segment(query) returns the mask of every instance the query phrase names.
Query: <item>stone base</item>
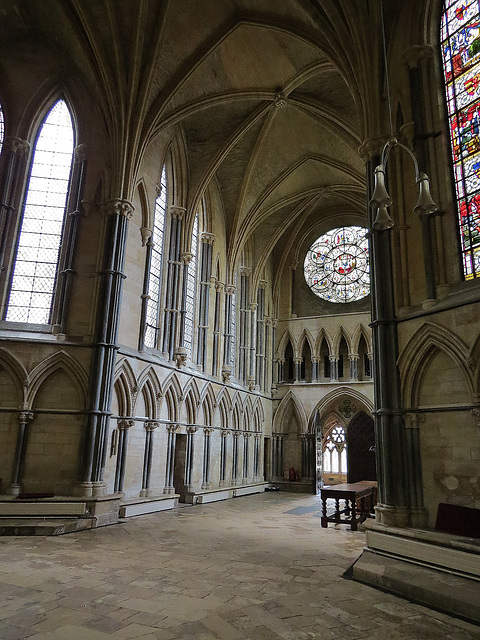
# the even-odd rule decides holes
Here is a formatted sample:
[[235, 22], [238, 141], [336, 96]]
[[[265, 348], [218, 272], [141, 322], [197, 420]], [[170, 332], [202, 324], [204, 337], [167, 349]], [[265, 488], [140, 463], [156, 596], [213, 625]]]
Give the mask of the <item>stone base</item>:
[[264, 492], [269, 483], [263, 481], [256, 483], [252, 483], [248, 485], [238, 486], [223, 487], [216, 489], [202, 490], [186, 493], [185, 502], [189, 504], [205, 504], [218, 501], [236, 497]]
[[134, 499], [125, 501], [120, 505], [119, 512], [119, 517], [124, 518], [158, 512], [175, 508], [178, 503], [178, 494], [173, 495], [152, 497], [145, 499]]
[[441, 611], [464, 618], [475, 623], [480, 624], [480, 540], [449, 535], [432, 531], [386, 527], [368, 522], [365, 527], [367, 531], [366, 537], [367, 547], [353, 567], [353, 579], [374, 587], [380, 588]]

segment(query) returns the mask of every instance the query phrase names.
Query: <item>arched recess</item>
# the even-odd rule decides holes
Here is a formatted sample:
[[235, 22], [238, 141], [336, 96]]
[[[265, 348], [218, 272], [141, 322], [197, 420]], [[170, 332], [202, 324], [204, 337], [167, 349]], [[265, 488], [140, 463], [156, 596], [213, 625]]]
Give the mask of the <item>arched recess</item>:
[[337, 331], [334, 338], [333, 343], [333, 354], [338, 355], [340, 351], [340, 346], [342, 339], [344, 340], [346, 345], [347, 351], [349, 354], [351, 351], [351, 339], [348, 333], [344, 327], [340, 326]]
[[118, 414], [116, 415], [129, 417], [133, 415], [133, 405], [138, 391], [138, 387], [133, 370], [128, 360], [124, 359], [117, 364], [114, 377], [114, 387], [117, 398], [118, 410]]
[[371, 335], [370, 333], [363, 324], [359, 324], [356, 328], [353, 334], [351, 342], [351, 349], [352, 353], [359, 353], [359, 345], [363, 337], [365, 342], [368, 352], [372, 352]]
[[349, 419], [359, 410], [364, 411], [368, 414], [372, 414], [374, 407], [372, 400], [352, 387], [343, 385], [335, 389], [322, 398], [313, 409], [309, 417], [308, 423], [309, 427], [309, 431], [314, 431], [316, 417], [318, 412], [318, 418], [320, 421], [324, 419], [325, 414], [329, 413], [333, 408], [341, 405], [345, 399], [349, 400], [351, 404], [355, 407], [355, 411], [352, 411], [348, 419]]
[[25, 406], [25, 397], [27, 373], [22, 364], [9, 352], [2, 348], [0, 352], [0, 406], [4, 410], [0, 412], [0, 461], [1, 476], [0, 485], [0, 494], [5, 493], [5, 488], [11, 480], [17, 441], [19, 411]]
[[66, 352], [62, 350], [55, 353], [41, 361], [28, 375], [26, 403], [28, 408], [32, 408], [39, 389], [47, 379], [57, 372], [62, 371], [71, 379], [75, 386], [76, 392], [80, 394], [80, 403], [83, 409], [86, 403], [88, 382], [88, 378], [86, 373], [79, 363]]
[[[139, 392], [138, 396], [139, 398], [142, 393], [147, 417], [151, 419], [157, 419], [159, 412], [162, 396], [163, 398], [162, 388], [157, 375], [153, 367], [149, 367], [143, 371], [139, 378], [138, 383]], [[134, 407], [134, 415], [139, 415], [136, 404]]]
[[285, 353], [289, 343], [292, 348], [292, 352], [294, 356], [297, 352], [297, 345], [295, 339], [289, 330], [287, 329], [282, 336], [279, 342], [277, 351], [277, 355], [278, 359], [282, 359], [285, 357]]
[[28, 437], [21, 483], [25, 492], [37, 493], [50, 492], [56, 495], [71, 495], [78, 479], [78, 469], [84, 430], [85, 389], [82, 384], [83, 371], [75, 361], [65, 354], [58, 353], [37, 366], [32, 373], [32, 384], [29, 401], [34, 417], [29, 426]]
[[165, 386], [165, 401], [162, 406], [161, 417], [172, 422], [176, 422], [179, 420], [180, 398], [183, 397], [180, 384], [176, 375], [172, 374]]
[[325, 416], [321, 423], [322, 439], [322, 464], [321, 471], [324, 483], [329, 485], [342, 483], [346, 481], [347, 477], [347, 461], [346, 426], [344, 418], [336, 411], [332, 411]]
[[214, 393], [211, 385], [209, 383], [202, 392], [203, 400], [201, 406], [203, 415], [202, 420], [202, 424], [210, 426], [214, 424], [215, 400]]
[[294, 433], [289, 425], [294, 419], [296, 426], [294, 432], [298, 435], [307, 432], [307, 419], [303, 405], [292, 391], [289, 391], [282, 400], [274, 416], [273, 423], [273, 431], [276, 433]]
[[453, 405], [472, 403], [474, 393], [473, 372], [468, 362], [468, 349], [460, 338], [454, 333], [435, 323], [426, 322], [416, 333], [401, 352], [398, 361], [402, 385], [404, 404], [406, 408], [416, 408], [420, 406]]

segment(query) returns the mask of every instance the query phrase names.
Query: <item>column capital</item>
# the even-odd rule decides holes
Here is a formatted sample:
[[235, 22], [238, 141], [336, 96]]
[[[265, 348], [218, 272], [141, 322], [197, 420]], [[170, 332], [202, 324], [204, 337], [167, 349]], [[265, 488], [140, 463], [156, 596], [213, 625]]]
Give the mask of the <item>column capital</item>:
[[89, 146], [84, 143], [80, 143], [82, 144], [77, 145], [74, 150], [74, 162], [77, 163], [81, 163], [85, 161], [87, 159], [88, 155]]
[[160, 426], [160, 423], [156, 421], [146, 421], [144, 424], [144, 429], [147, 431], [153, 431]]
[[147, 227], [142, 227], [141, 226], [140, 231], [142, 242], [142, 246], [145, 246], [152, 236], [152, 229], [151, 229]]
[[294, 357], [293, 360], [294, 364], [301, 364], [303, 362], [303, 358], [301, 357]]
[[250, 438], [252, 436], [252, 432], [243, 432], [243, 435], [244, 439]]
[[187, 426], [186, 429], [187, 434], [191, 434], [192, 435], [197, 432], [198, 428], [199, 427], [195, 426], [189, 425], [191, 426]]
[[221, 429], [220, 433], [221, 437], [225, 438], [226, 437], [231, 433], [231, 430], [229, 429]]
[[200, 234], [200, 238], [202, 242], [202, 243], [206, 244], [211, 245], [214, 243], [215, 239], [215, 234], [208, 232], [203, 232]]
[[214, 431], [214, 428], [212, 427], [205, 427], [207, 428], [203, 428], [203, 431], [206, 436], [210, 436]]
[[420, 45], [414, 45], [410, 47], [404, 52], [403, 56], [404, 60], [409, 68], [413, 68], [418, 67], [422, 65], [427, 61], [434, 57], [434, 48], [429, 44], [424, 43]]
[[225, 284], [217, 280], [215, 282], [215, 291], [221, 293], [225, 291]]
[[186, 208], [176, 205], [171, 205], [169, 208], [170, 216], [171, 214], [172, 218], [181, 219], [183, 218], [186, 212]]
[[227, 285], [225, 285], [225, 293], [228, 295], [232, 295], [235, 293], [236, 289], [235, 285], [231, 284]]
[[297, 260], [293, 260], [290, 264], [290, 269], [295, 272], [299, 264], [299, 261]]
[[191, 261], [193, 257], [193, 253], [185, 251], [181, 253], [181, 260], [184, 265], [188, 265]]
[[235, 438], [239, 438], [239, 437], [241, 434], [241, 432], [237, 430], [232, 430], [232, 436]]
[[386, 133], [385, 135], [373, 137], [365, 140], [362, 144], [358, 149], [359, 154], [365, 163], [366, 163], [376, 156], [380, 156], [389, 136]]
[[250, 311], [256, 311], [258, 307], [258, 304], [256, 303], [250, 303], [249, 306]]
[[14, 136], [7, 136], [4, 142], [5, 148], [9, 150], [13, 153], [21, 157], [27, 157], [30, 151], [31, 146], [30, 146], [29, 142], [18, 137]]
[[128, 220], [130, 220], [133, 214], [134, 208], [130, 201], [118, 198], [114, 198], [104, 203], [103, 207], [105, 211], [109, 214], [114, 215], [118, 215], [124, 217]]
[[267, 280], [263, 279], [260, 279], [258, 283], [259, 290], [260, 289], [264, 289], [266, 288], [268, 283]]
[[179, 426], [178, 424], [167, 424], [166, 427], [167, 432], [170, 433], [174, 433], [178, 430]]
[[17, 418], [20, 423], [26, 423], [34, 418], [34, 413], [31, 411], [22, 411], [18, 414]]
[[252, 270], [250, 267], [246, 266], [241, 266], [239, 270], [240, 270], [241, 275], [248, 277], [251, 275], [252, 271]]
[[133, 419], [121, 419], [117, 420], [117, 428], [120, 430], [127, 430], [133, 426], [135, 422]]

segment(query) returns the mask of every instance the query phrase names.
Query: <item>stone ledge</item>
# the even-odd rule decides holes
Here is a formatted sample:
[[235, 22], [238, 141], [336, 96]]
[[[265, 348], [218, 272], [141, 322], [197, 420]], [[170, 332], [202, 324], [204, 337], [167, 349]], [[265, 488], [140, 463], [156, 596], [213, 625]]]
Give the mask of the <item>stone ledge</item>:
[[119, 505], [119, 518], [125, 518], [152, 513], [172, 509], [177, 506], [179, 497], [178, 494], [171, 494], [164, 496], [160, 496], [145, 498], [125, 500]]
[[266, 487], [272, 483], [261, 481], [263, 482], [253, 483], [246, 485], [236, 485], [232, 486], [201, 490], [193, 492], [188, 492], [186, 495], [185, 501], [190, 504], [205, 504], [232, 498], [264, 492]]

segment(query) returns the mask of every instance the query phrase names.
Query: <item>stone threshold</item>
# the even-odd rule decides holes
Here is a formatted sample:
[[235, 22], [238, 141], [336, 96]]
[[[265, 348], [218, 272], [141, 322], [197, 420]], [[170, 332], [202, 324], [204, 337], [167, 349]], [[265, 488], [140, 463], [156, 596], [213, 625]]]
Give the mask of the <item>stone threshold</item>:
[[178, 494], [169, 494], [167, 495], [153, 496], [141, 498], [133, 498], [122, 501], [119, 507], [119, 517], [123, 519], [124, 518], [148, 514], [175, 508], [178, 504], [179, 496]]
[[56, 536], [96, 528], [96, 518], [85, 517], [87, 518], [69, 518], [55, 519], [51, 518], [40, 520], [32, 518], [0, 518], [0, 536]]

